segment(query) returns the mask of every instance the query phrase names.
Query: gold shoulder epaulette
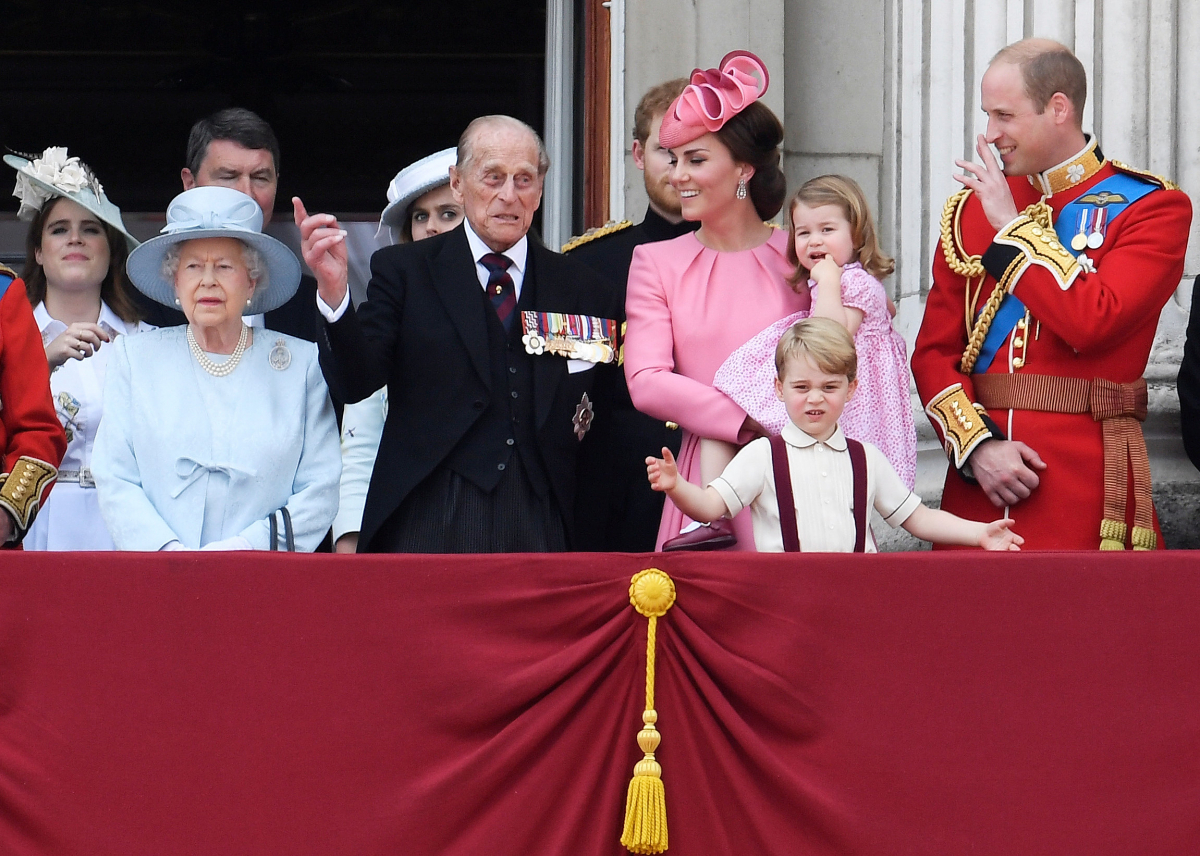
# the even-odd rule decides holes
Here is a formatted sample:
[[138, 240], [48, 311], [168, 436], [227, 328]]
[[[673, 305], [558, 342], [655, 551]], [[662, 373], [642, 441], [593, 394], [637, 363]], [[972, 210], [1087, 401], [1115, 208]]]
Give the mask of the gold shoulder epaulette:
[[773, 229], [783, 229], [783, 225], [770, 221], [764, 221], [764, 225], [765, 225]]
[[8, 276], [14, 279], [14, 280], [18, 278], [17, 273], [12, 269], [5, 265], [0, 262], [0, 276]]
[[628, 220], [610, 221], [602, 226], [589, 229], [581, 235], [572, 238], [561, 247], [561, 252], [566, 253], [601, 237], [618, 232], [633, 226], [633, 222]]
[[1171, 190], [1178, 190], [1179, 186], [1175, 183], [1161, 176], [1148, 171], [1130, 166], [1120, 161], [1114, 160], [1109, 160], [1113, 167], [1120, 172], [1144, 179], [1159, 186], [1164, 189]]

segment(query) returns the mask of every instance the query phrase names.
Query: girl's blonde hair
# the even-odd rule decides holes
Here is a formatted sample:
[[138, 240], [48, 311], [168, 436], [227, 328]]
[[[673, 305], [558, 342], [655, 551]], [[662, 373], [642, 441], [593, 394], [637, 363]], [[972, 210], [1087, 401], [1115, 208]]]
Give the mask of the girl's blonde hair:
[[[829, 205], [836, 205], [841, 208], [850, 226], [855, 252], [855, 258], [869, 274], [881, 280], [895, 271], [894, 259], [884, 254], [879, 245], [875, 224], [861, 187], [852, 179], [842, 175], [824, 175], [809, 180], [798, 189], [788, 206], [790, 220], [798, 203], [813, 208]], [[788, 242], [788, 260], [797, 268], [789, 281], [796, 284], [807, 278], [808, 270], [802, 266], [796, 252], [794, 239]]]

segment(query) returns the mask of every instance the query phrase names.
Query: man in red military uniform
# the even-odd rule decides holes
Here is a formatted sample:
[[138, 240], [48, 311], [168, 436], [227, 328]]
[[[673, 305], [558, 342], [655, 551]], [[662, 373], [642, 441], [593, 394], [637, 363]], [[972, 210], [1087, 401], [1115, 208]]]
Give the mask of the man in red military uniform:
[[0, 477], [0, 545], [7, 546], [20, 542], [57, 478], [57, 468], [66, 450], [66, 437], [56, 414], [50, 391], [48, 365], [44, 348], [23, 283], [11, 270], [0, 265], [0, 448], [4, 451]]
[[966, 518], [987, 521], [1004, 508], [1026, 538], [1025, 549], [1152, 549], [1163, 545], [1152, 501], [1148, 459], [1139, 423], [1146, 415], [1145, 369], [1161, 310], [1181, 280], [1192, 210], [1187, 196], [1165, 180], [1108, 160], [1080, 127], [1087, 86], [1083, 67], [1067, 48], [1053, 41], [1029, 39], [1008, 46], [994, 57], [981, 83], [982, 106], [988, 117], [987, 134], [976, 141], [981, 163], [958, 161], [964, 188], [946, 203], [930, 293], [911, 362], [918, 392], [951, 460], [941, 507]]

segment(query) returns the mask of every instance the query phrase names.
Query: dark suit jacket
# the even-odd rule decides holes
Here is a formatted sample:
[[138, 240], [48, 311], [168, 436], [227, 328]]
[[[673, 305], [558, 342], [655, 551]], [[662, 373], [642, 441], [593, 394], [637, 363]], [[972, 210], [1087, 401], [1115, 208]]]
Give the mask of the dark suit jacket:
[[1185, 450], [1194, 465], [1200, 469], [1200, 275], [1193, 284], [1192, 301], [1183, 357], [1179, 372], [1177, 386], [1180, 404], [1182, 433]]
[[[668, 429], [664, 422], [636, 411], [630, 398], [623, 370], [605, 378], [605, 387], [597, 391], [597, 396], [612, 403], [596, 416], [593, 429], [582, 444], [579, 478], [590, 485], [588, 490], [578, 492], [576, 507], [576, 549], [587, 551], [653, 552], [665, 495], [652, 490], [646, 477], [645, 457], [660, 456], [664, 445], [677, 454], [681, 443], [681, 431]], [[635, 247], [646, 243], [671, 239], [699, 228], [700, 222], [670, 223], [648, 207], [642, 223], [593, 239], [570, 250], [565, 254], [601, 274], [618, 288], [624, 320], [624, 303], [629, 268]]]
[[[335, 398], [348, 403], [363, 399], [386, 383], [389, 389], [389, 410], [365, 506], [359, 549], [370, 549], [371, 540], [412, 489], [438, 467], [484, 413], [490, 397], [489, 345], [482, 292], [463, 227], [450, 232], [418, 242], [380, 249], [372, 258], [368, 298], [356, 311], [350, 309], [333, 325], [322, 320], [318, 344], [325, 377]], [[566, 359], [546, 353], [533, 358], [534, 412], [538, 450], [570, 535], [578, 444], [572, 421], [583, 394], [591, 390], [598, 373], [617, 370], [607, 365], [571, 374]], [[541, 246], [531, 237], [523, 289], [532, 286], [537, 310], [615, 318], [619, 308], [613, 288], [594, 272]]]

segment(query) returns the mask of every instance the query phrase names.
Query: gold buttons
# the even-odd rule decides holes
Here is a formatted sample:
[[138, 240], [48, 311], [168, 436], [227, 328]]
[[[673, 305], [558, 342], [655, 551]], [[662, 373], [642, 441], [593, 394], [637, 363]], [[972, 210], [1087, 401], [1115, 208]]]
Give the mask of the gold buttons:
[[1013, 359], [1012, 363], [1013, 367], [1019, 369], [1023, 367], [1025, 363], [1024, 359], [1018, 357]]
[[1014, 338], [1013, 342], [1013, 346], [1017, 348], [1022, 348], [1024, 345], [1024, 339], [1019, 335]]

